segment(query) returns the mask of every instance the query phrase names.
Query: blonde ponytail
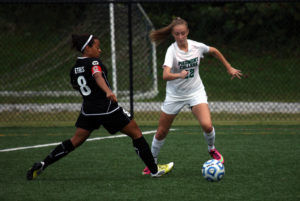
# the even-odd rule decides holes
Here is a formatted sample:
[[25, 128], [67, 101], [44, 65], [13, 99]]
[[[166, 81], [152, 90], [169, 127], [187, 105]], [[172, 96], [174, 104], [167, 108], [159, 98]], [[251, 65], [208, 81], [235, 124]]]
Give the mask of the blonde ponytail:
[[154, 30], [150, 32], [149, 36], [152, 42], [155, 42], [157, 45], [164, 41], [171, 33], [174, 26], [183, 24], [187, 26], [188, 29], [188, 23], [183, 19], [179, 17], [174, 18], [172, 21], [169, 25], [164, 27], [157, 30]]

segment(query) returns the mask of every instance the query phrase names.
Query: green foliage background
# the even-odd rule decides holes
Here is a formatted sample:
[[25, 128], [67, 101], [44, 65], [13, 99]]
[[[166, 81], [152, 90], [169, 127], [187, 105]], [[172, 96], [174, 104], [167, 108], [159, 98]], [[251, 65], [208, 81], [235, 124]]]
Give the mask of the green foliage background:
[[[156, 28], [160, 28], [169, 24], [173, 18], [178, 16], [186, 20], [189, 24], [190, 33], [189, 38], [209, 45], [218, 48], [235, 68], [239, 69], [243, 72], [244, 76], [242, 81], [236, 80], [230, 81], [223, 66], [213, 58], [207, 57], [201, 62], [200, 69], [200, 75], [206, 87], [209, 99], [214, 101], [218, 100], [229, 101], [274, 101], [299, 102], [300, 98], [300, 94], [298, 89], [300, 85], [300, 64], [299, 60], [300, 52], [299, 46], [300, 42], [300, 3], [229, 3], [173, 4], [162, 3], [158, 4], [142, 4]], [[171, 36], [165, 42], [158, 47], [158, 56], [161, 65], [167, 48], [174, 40]]]
[[247, 44], [255, 53], [257, 50], [267, 50], [285, 47], [290, 50], [299, 49], [298, 45], [299, 39], [300, 9], [300, 3], [215, 3], [209, 4], [205, 3], [197, 4], [173, 4], [171, 5], [162, 3], [160, 4], [143, 4], [144, 8], [157, 28], [169, 24], [171, 20], [170, 16], [174, 17], [179, 16], [188, 21], [189, 25], [191, 38], [203, 39], [209, 43], [230, 44], [242, 45]]
[[[209, 101], [237, 101], [252, 102], [258, 101], [281, 102], [299, 102], [300, 98], [299, 88], [300, 84], [300, 51], [299, 47], [300, 41], [300, 2], [253, 3], [183, 3], [142, 3], [143, 7], [156, 29], [168, 25], [175, 16], [179, 16], [188, 21], [190, 32], [189, 38], [219, 49], [233, 66], [243, 72], [244, 76], [242, 80], [235, 79], [231, 80], [222, 64], [213, 57], [207, 56], [201, 61], [200, 70], [200, 75], [206, 88]], [[15, 91], [30, 90], [41, 90], [46, 83], [47, 91], [57, 90], [58, 85], [63, 90], [72, 90], [70, 85], [60, 85], [56, 83], [67, 82], [69, 69], [74, 64], [72, 59], [66, 63], [56, 71], [45, 74], [37, 79], [26, 80], [27, 75], [38, 73], [39, 64], [27, 68], [26, 64], [37, 60], [49, 50], [55, 50], [58, 44], [66, 41], [66, 34], [69, 39], [73, 32], [81, 33], [79, 29], [73, 29], [80, 23], [95, 19], [102, 23], [101, 19], [96, 16], [88, 16], [91, 11], [88, 3], [84, 4], [0, 4], [0, 91], [9, 90]], [[8, 97], [0, 97], [0, 104], [37, 103], [81, 103], [81, 97], [50, 97], [46, 96], [40, 97]], [[165, 42], [157, 46], [158, 85], [159, 93], [155, 98], [141, 101], [159, 102], [164, 100], [166, 82], [162, 80], [162, 65], [167, 47], [175, 40], [170, 36]], [[109, 38], [101, 38], [104, 58], [109, 58]], [[289, 118], [282, 114], [270, 115], [277, 119], [299, 119], [299, 114], [293, 115]], [[11, 119], [34, 119], [26, 113], [17, 113]], [[157, 120], [157, 115], [141, 115], [142, 120]], [[233, 115], [221, 114], [221, 119], [234, 116], [234, 119], [243, 119], [242, 115]], [[77, 115], [66, 114], [59, 119], [75, 119]], [[10, 113], [1, 112], [0, 119], [6, 121]], [[265, 119], [266, 115], [253, 114], [250, 118]], [[55, 65], [56, 59], [42, 64], [46, 67]], [[67, 43], [63, 46], [65, 52], [71, 51], [71, 44]], [[111, 72], [110, 61], [105, 59], [104, 62]], [[143, 85], [136, 76], [134, 81], [136, 85]], [[128, 81], [128, 74], [125, 67], [124, 76]], [[46, 114], [43, 120], [52, 115]], [[60, 55], [61, 58], [71, 55]], [[123, 31], [126, 39], [127, 31]], [[135, 66], [139, 61], [133, 61]], [[137, 76], [141, 72], [134, 72]], [[10, 85], [10, 89], [3, 87]], [[191, 119], [185, 115], [184, 118]]]

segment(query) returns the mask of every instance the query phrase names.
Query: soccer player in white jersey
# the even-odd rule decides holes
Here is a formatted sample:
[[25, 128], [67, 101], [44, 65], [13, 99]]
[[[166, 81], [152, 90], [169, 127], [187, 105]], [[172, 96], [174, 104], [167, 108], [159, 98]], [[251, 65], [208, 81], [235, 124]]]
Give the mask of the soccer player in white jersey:
[[[208, 105], [206, 91], [199, 75], [199, 66], [201, 58], [207, 53], [212, 55], [220, 61], [225, 67], [232, 79], [236, 77], [241, 79], [242, 74], [240, 70], [233, 68], [220, 52], [216, 48], [208, 46], [202, 43], [187, 39], [189, 32], [187, 21], [177, 17], [167, 26], [151, 32], [150, 35], [151, 40], [158, 44], [166, 39], [171, 33], [175, 40], [175, 42], [170, 45], [166, 53], [165, 60], [163, 66], [163, 79], [167, 81], [166, 90], [166, 97], [162, 106], [157, 132], [153, 138], [151, 150], [156, 163], [159, 152], [163, 145], [166, 137], [173, 121], [176, 116], [185, 105], [188, 105], [204, 131], [204, 136], [208, 145], [208, 152], [213, 158], [224, 163], [224, 158], [215, 147], [215, 130], [212, 124], [210, 112]], [[142, 173], [144, 174], [151, 174], [147, 166]]]

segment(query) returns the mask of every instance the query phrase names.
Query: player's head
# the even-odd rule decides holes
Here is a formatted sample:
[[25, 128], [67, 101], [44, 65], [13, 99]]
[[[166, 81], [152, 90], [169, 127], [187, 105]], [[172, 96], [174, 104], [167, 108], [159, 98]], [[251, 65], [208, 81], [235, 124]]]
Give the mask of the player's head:
[[73, 48], [75, 48], [80, 52], [86, 56], [89, 57], [99, 57], [101, 52], [100, 46], [100, 42], [98, 38], [92, 35], [85, 34], [81, 35], [72, 34], [72, 40]]
[[177, 19], [173, 20], [172, 35], [176, 41], [179, 45], [182, 44], [186, 42], [189, 31], [188, 26], [186, 21], [180, 18], [175, 18]]
[[186, 40], [189, 32], [188, 25], [188, 23], [183, 19], [179, 17], [174, 18], [171, 23], [167, 26], [157, 30], [151, 31], [149, 36], [152, 41], [158, 43], [163, 42], [168, 36], [172, 34], [175, 40], [179, 43], [180, 43]]

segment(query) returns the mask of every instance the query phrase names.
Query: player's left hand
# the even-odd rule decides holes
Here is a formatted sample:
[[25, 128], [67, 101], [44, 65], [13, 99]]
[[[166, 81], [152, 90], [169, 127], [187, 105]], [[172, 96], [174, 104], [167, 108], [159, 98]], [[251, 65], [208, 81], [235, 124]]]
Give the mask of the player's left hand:
[[106, 95], [108, 99], [114, 102], [117, 102], [117, 99], [114, 93], [110, 92], [111, 93], [107, 93]]
[[236, 69], [232, 67], [230, 68], [229, 68], [227, 72], [228, 72], [229, 75], [231, 75], [231, 80], [235, 78], [236, 76], [238, 79], [242, 79], [241, 78], [243, 75], [240, 70]]

